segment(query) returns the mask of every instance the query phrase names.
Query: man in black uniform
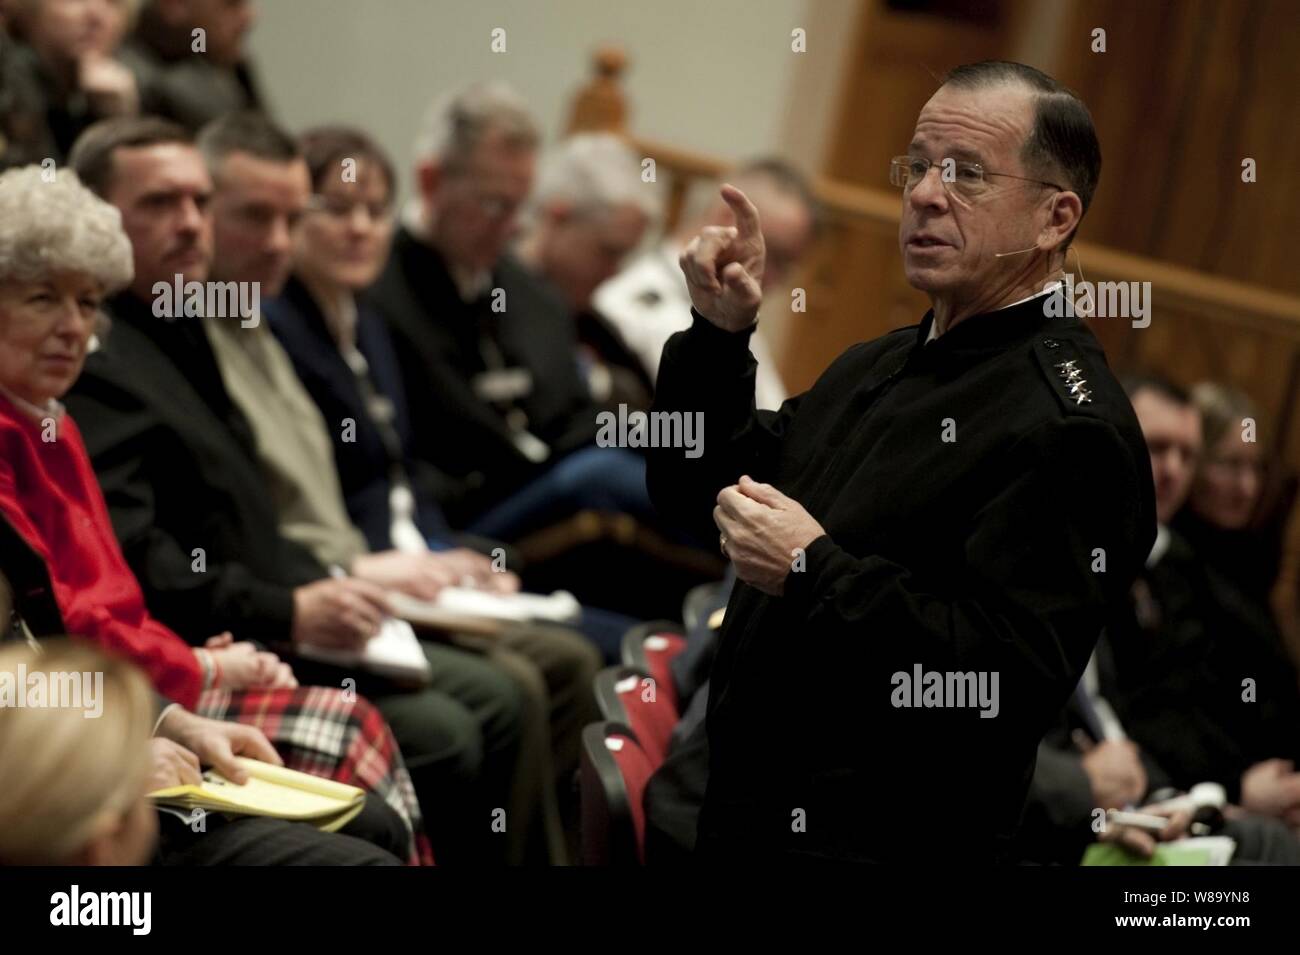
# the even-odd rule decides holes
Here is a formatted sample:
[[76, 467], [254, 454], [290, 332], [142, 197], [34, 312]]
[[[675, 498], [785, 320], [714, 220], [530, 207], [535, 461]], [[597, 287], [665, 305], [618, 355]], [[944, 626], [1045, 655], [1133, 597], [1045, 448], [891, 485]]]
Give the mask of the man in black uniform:
[[746, 346], [757, 316], [765, 251], [754, 206], [737, 189], [722, 188], [738, 225], [705, 229], [681, 256], [694, 307], [693, 327], [668, 340], [658, 380], [656, 411], [704, 412], [705, 454], [692, 460], [679, 449], [659, 449], [650, 457], [649, 488], [660, 510], [696, 532], [716, 531], [741, 580], [728, 607], [709, 700], [710, 773], [696, 851], [718, 860], [787, 858], [892, 861], [935, 857], [977, 863], [1004, 859], [1020, 815], [1039, 740], [1078, 681], [1109, 610], [1122, 599], [1155, 538], [1151, 468], [1138, 424], [1092, 333], [1065, 312], [1061, 278], [1067, 248], [1096, 187], [1101, 153], [1084, 104], [1048, 76], [1016, 63], [985, 63], [956, 69], [922, 110], [907, 155], [894, 160], [892, 178], [905, 191], [899, 235], [907, 279], [933, 301], [921, 324], [851, 348], [807, 391], [772, 413], [753, 408], [755, 364]]

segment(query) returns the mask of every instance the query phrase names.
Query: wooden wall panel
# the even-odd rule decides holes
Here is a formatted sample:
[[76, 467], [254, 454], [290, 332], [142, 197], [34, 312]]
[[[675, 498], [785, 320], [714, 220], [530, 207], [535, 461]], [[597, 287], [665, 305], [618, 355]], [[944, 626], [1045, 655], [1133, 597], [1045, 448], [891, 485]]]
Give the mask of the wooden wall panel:
[[[1079, 93], [1091, 108], [1103, 148], [1103, 171], [1099, 193], [1080, 234], [1090, 241], [1216, 274], [1292, 292], [1300, 292], [1300, 269], [1294, 268], [1288, 240], [1300, 226], [1300, 107], [1300, 5], [1291, 0], [1099, 0], [1076, 4], [1072, 23], [1063, 33], [1056, 64], [1048, 70]], [[1107, 29], [1107, 53], [1093, 53], [1089, 47], [1092, 28]], [[1243, 184], [1241, 163], [1246, 156], [1256, 159], [1260, 181]]]

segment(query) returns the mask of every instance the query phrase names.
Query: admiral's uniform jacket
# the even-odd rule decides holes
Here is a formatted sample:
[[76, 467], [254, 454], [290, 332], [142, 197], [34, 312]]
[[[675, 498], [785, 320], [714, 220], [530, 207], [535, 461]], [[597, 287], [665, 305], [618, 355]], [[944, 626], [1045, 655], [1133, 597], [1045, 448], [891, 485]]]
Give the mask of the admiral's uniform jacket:
[[[1109, 611], [1123, 600], [1155, 537], [1154, 497], [1147, 449], [1132, 410], [1092, 333], [1075, 319], [1049, 318], [1043, 295], [995, 312], [970, 317], [927, 344], [932, 312], [917, 325], [850, 348], [807, 391], [771, 413], [753, 408], [755, 365], [744, 333], [723, 332], [700, 317], [665, 345], [655, 410], [704, 412], [704, 454], [692, 460], [676, 448], [651, 451], [648, 482], [655, 505], [689, 529], [717, 539], [712, 514], [718, 492], [745, 473], [800, 502], [827, 531], [793, 562], [780, 598], [739, 583], [729, 604], [711, 681], [708, 718], [711, 766], [696, 851], [722, 859], [788, 857], [894, 861], [932, 856], [976, 864], [1005, 858], [1023, 806], [1038, 743], [1078, 681]], [[982, 707], [972, 696], [981, 676], [995, 704]]]

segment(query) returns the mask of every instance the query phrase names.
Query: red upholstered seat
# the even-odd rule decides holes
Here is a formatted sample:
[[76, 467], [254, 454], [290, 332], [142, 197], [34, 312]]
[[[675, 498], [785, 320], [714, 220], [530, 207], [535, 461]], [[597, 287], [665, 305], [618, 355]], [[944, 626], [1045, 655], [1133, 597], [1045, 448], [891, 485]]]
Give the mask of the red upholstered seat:
[[656, 682], [659, 692], [666, 696], [676, 711], [680, 710], [676, 686], [670, 666], [671, 662], [686, 647], [686, 639], [682, 634], [665, 632], [649, 635], [643, 639], [642, 643], [648, 670]]
[[672, 731], [679, 719], [674, 693], [662, 691], [663, 683], [650, 677], [647, 671], [629, 666], [608, 667], [597, 675], [595, 683], [596, 696], [603, 714], [608, 719], [620, 722], [631, 728], [651, 761], [653, 768], [657, 768], [666, 757]]
[[654, 766], [633, 732], [620, 723], [591, 724], [584, 730], [580, 777], [582, 832], [582, 860], [584, 865], [635, 865], [644, 863], [645, 817], [642, 800]]
[[622, 661], [625, 665], [643, 670], [655, 679], [657, 695], [666, 696], [676, 710], [680, 711], [680, 704], [670, 665], [672, 660], [685, 649], [687, 642], [682, 626], [668, 621], [655, 621], [636, 625], [625, 634], [622, 647]]

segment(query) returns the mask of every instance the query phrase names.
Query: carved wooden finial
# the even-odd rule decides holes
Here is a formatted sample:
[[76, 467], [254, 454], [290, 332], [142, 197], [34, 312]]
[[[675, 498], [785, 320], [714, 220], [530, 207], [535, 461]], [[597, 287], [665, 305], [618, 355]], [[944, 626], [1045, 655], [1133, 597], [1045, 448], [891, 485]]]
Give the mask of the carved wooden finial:
[[575, 95], [568, 123], [565, 132], [566, 136], [581, 132], [608, 132], [626, 136], [627, 105], [620, 80], [627, 66], [627, 55], [621, 46], [610, 44], [598, 48], [593, 54], [591, 63], [594, 75]]

